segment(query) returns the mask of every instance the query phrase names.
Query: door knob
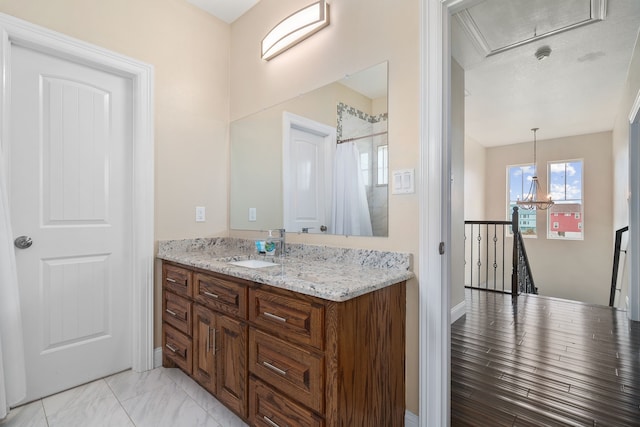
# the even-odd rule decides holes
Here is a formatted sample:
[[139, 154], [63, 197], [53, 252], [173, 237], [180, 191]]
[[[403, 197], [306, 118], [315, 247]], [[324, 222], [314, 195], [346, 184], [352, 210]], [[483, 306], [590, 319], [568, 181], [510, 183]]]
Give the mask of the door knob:
[[32, 239], [30, 237], [26, 236], [18, 236], [14, 241], [14, 245], [19, 249], [26, 249], [30, 247], [33, 243]]

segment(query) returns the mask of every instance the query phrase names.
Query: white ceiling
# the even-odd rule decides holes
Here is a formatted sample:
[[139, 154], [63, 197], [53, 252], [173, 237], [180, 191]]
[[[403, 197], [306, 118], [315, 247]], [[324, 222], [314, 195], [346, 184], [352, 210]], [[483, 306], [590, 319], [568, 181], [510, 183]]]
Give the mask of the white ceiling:
[[[457, 19], [452, 19], [452, 54], [465, 70], [465, 134], [483, 145], [492, 146], [531, 141], [531, 128], [539, 127], [538, 140], [612, 130], [620, 104], [632, 53], [640, 26], [640, 0], [607, 0], [605, 20], [589, 24], [557, 34], [487, 57], [479, 51]], [[486, 29], [486, 39], [496, 44], [512, 43], [515, 39], [532, 37], [535, 32], [542, 33], [546, 22], [560, 27], [570, 18], [584, 19], [586, 6], [590, 7], [591, 0], [509, 0], [486, 0], [473, 3], [469, 11], [482, 32], [482, 24]], [[546, 60], [538, 61], [534, 55], [536, 50], [543, 45], [551, 46], [552, 53]], [[474, 17], [473, 7], [480, 9]], [[575, 3], [571, 8], [565, 6]]]
[[188, 0], [186, 1], [206, 11], [224, 21], [228, 23], [231, 23], [255, 5], [260, 0]]

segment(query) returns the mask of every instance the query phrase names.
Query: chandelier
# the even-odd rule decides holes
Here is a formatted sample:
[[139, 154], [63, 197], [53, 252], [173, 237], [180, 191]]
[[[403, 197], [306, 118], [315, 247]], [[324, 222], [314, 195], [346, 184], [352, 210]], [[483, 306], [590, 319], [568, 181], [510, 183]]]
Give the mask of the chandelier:
[[541, 191], [537, 175], [536, 154], [536, 133], [539, 128], [532, 128], [534, 135], [534, 163], [533, 161], [534, 172], [528, 194], [521, 200], [517, 200], [516, 204], [524, 209], [531, 210], [545, 210], [550, 208], [554, 203], [549, 195], [545, 197], [543, 192]]

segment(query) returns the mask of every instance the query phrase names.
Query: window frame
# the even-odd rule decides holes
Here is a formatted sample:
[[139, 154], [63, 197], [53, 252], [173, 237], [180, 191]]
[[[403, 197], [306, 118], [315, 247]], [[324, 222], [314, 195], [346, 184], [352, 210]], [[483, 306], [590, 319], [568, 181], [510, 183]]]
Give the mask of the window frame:
[[[511, 200], [510, 194], [511, 184], [511, 168], [523, 168], [528, 167], [535, 171], [536, 169], [534, 163], [523, 163], [519, 164], [506, 165], [506, 198], [507, 220], [512, 220], [512, 202], [515, 204], [516, 200]], [[538, 237], [538, 230], [539, 226], [536, 211], [533, 214], [535, 221], [534, 233], [530, 234], [522, 233], [522, 237], [534, 239]], [[511, 225], [508, 229], [508, 235], [512, 236], [513, 234]], [[523, 188], [523, 197], [530, 188]], [[519, 217], [520, 223], [520, 228], [522, 228], [522, 216]], [[532, 177], [535, 174], [531, 173]], [[530, 182], [528, 182], [528, 183], [530, 187]]]
[[[552, 184], [551, 173], [553, 164], [561, 164], [580, 163], [580, 199], [566, 199], [567, 187], [567, 177], [565, 172], [565, 182], [564, 187], [565, 199], [558, 200], [555, 196], [551, 199], [557, 204], [555, 205], [564, 204], [560, 202], [577, 203], [580, 205], [580, 212], [565, 213], [566, 216], [578, 221], [578, 226], [579, 232], [564, 232], [560, 236], [558, 231], [551, 230], [551, 208], [547, 213], [547, 240], [583, 241], [585, 239], [584, 220], [584, 201], [585, 190], [584, 175], [585, 163], [583, 158], [572, 158], [574, 159], [553, 160], [547, 162], [547, 193], [552, 194], [551, 188]], [[574, 233], [579, 233], [579, 237], [572, 234]], [[566, 233], [573, 233], [569, 236], [566, 236]], [[556, 233], [555, 235], [551, 233]]]

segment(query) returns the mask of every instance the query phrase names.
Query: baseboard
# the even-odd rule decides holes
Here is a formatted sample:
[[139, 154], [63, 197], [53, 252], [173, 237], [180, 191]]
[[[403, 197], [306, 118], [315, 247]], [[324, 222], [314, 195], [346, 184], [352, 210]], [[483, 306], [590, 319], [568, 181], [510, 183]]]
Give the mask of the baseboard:
[[154, 368], [157, 368], [162, 366], [162, 348], [160, 347], [154, 349]]
[[405, 427], [418, 427], [419, 425], [419, 417], [411, 412], [406, 410], [405, 415]]
[[452, 324], [460, 318], [466, 314], [466, 303], [464, 300], [451, 309], [451, 322]]

